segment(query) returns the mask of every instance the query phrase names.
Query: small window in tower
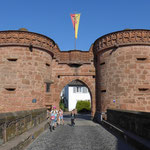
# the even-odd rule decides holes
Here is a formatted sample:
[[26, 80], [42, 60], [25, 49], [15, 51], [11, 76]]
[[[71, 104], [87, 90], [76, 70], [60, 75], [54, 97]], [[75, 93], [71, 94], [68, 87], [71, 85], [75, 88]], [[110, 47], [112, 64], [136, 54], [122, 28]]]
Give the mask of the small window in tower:
[[101, 66], [106, 64], [104, 63], [106, 62], [104, 62], [100, 63]]
[[12, 61], [13, 62], [17, 61], [17, 58], [7, 58], [8, 61]]
[[107, 91], [105, 90], [101, 90], [102, 93], [105, 93]]
[[142, 91], [148, 91], [150, 89], [146, 88], [140, 88], [137, 90]]
[[77, 68], [81, 66], [83, 64], [78, 63], [80, 64], [76, 63], [71, 63], [67, 65], [71, 66], [69, 67]]
[[143, 58], [145, 57], [141, 58], [137, 58], [138, 61], [144, 61], [148, 58]]
[[50, 92], [50, 83], [46, 83], [46, 92]]
[[17, 89], [15, 88], [4, 88], [8, 91], [15, 91]]
[[51, 65], [49, 63], [45, 63], [47, 64], [45, 65], [49, 67]]

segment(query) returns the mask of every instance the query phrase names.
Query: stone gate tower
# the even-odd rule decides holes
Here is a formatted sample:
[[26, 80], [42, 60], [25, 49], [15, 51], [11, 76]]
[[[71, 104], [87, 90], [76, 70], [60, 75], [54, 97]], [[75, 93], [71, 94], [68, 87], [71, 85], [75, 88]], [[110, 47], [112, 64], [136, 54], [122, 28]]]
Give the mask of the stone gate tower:
[[70, 51], [66, 52], [61, 52], [58, 47], [56, 43], [51, 39], [45, 36], [39, 34], [26, 31], [1, 31], [0, 34], [0, 100], [0, 111], [3, 112], [15, 111], [33, 109], [44, 107], [50, 107], [51, 105], [55, 105], [59, 107], [60, 98], [61, 90], [70, 82], [74, 80], [78, 80], [85, 84], [88, 88], [91, 94], [92, 102], [92, 114], [96, 113], [95, 112], [95, 71], [94, 67], [92, 47], [89, 52], [84, 52], [77, 50]]
[[60, 95], [62, 88], [74, 80], [78, 80], [86, 85], [90, 91], [92, 102], [91, 110], [93, 116], [96, 112], [100, 113], [105, 112], [107, 108], [112, 108], [128, 110], [145, 111], [150, 111], [150, 70], [149, 72], [150, 64], [150, 30], [126, 30], [108, 34], [101, 37], [94, 42], [89, 51], [74, 50], [65, 52], [60, 51], [56, 43], [51, 39], [40, 34], [26, 31], [1, 31], [0, 34], [0, 112], [4, 112], [24, 110], [34, 109], [44, 107], [49, 107], [52, 105], [59, 107]]
[[97, 92], [96, 90], [97, 96], [97, 111], [101, 112], [105, 112], [107, 108], [112, 108], [125, 110], [146, 111], [150, 111], [150, 52], [150, 30], [124, 30], [122, 31], [116, 32], [105, 35], [96, 40], [94, 44], [94, 52], [96, 60], [96, 69], [97, 73], [96, 76]]

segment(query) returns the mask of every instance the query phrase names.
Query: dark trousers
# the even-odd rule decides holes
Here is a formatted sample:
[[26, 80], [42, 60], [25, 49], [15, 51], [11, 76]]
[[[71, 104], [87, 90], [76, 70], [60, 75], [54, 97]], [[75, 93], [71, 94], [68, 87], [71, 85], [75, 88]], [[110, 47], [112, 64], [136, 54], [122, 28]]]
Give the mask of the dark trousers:
[[71, 125], [74, 126], [75, 124], [74, 120], [75, 119], [71, 118]]

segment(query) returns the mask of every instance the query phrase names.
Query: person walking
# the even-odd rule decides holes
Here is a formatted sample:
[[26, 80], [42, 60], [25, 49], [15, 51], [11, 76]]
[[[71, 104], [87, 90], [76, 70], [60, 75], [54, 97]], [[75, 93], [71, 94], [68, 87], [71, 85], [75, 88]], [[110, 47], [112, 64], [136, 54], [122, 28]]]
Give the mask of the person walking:
[[59, 122], [61, 125], [61, 121], [63, 126], [64, 125], [63, 114], [63, 110], [61, 109], [59, 109]]
[[55, 115], [54, 124], [55, 129], [56, 128], [58, 119], [57, 115], [58, 117], [58, 112], [56, 108], [56, 106], [53, 107], [54, 111], [54, 117]]
[[49, 127], [50, 128], [51, 124], [50, 126], [51, 121], [50, 117], [51, 119], [51, 108], [48, 108], [47, 111], [47, 119]]
[[75, 127], [73, 126], [75, 126], [75, 122], [76, 116], [74, 108], [71, 113], [71, 126]]
[[55, 118], [56, 114], [55, 107], [53, 107], [51, 112], [50, 113], [50, 130], [52, 133], [52, 130], [55, 130]]

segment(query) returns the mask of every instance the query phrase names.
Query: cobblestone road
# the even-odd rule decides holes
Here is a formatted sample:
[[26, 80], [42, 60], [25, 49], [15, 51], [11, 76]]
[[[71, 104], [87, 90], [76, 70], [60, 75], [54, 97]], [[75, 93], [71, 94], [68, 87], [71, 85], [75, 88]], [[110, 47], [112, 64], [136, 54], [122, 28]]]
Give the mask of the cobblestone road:
[[63, 127], [62, 125], [57, 127], [55, 131], [51, 132], [48, 130], [44, 131], [32, 144], [30, 144], [26, 150], [135, 150], [134, 148], [127, 144], [123, 141], [121, 139], [117, 138], [102, 127], [102, 126], [91, 121], [89, 115], [78, 115], [75, 127], [70, 126], [70, 120], [69, 115], [65, 115], [65, 124]]

